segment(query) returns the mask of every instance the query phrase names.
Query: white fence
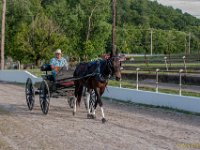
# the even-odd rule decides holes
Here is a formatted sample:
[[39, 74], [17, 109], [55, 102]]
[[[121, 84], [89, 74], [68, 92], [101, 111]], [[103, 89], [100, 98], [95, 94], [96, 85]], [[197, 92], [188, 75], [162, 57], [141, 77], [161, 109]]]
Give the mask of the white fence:
[[0, 81], [11, 82], [21, 83], [25, 83], [27, 79], [27, 78], [31, 78], [33, 82], [33, 83], [42, 81], [42, 79], [37, 77], [33, 75], [29, 72], [28, 71], [14, 70], [1, 70], [0, 73]]
[[[187, 111], [200, 113], [200, 98], [191, 97], [187, 96], [182, 96], [170, 94], [158, 93], [146, 91], [137, 90], [124, 88], [113, 87], [109, 86], [107, 92], [106, 90], [103, 96], [106, 97], [119, 100], [125, 101], [129, 101], [137, 103], [152, 105], [159, 106], [169, 107], [173, 108]], [[25, 83], [27, 78], [31, 78], [34, 83], [39, 82], [43, 79], [39, 78], [38, 78], [27, 71], [9, 70], [2, 70], [4, 71], [0, 71], [0, 81], [13, 82], [21, 83]]]
[[105, 91], [104, 95], [102, 96], [107, 97], [113, 99], [115, 99], [125, 101], [131, 101], [131, 102], [144, 104], [151, 105], [167, 107], [193, 112], [198, 113], [200, 113], [200, 98], [191, 97], [187, 96], [182, 96], [170, 94], [158, 93], [153, 92], [136, 90], [132, 89], [122, 88], [108, 86], [108, 91]]

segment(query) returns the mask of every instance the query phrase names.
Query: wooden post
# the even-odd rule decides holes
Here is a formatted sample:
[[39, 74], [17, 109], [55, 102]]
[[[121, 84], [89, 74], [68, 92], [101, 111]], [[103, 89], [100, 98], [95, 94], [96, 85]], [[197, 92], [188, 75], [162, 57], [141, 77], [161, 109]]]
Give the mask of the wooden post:
[[151, 32], [151, 57], [153, 53], [153, 31], [152, 28], [150, 34]]
[[190, 56], [191, 48], [191, 32], [189, 32], [189, 38], [188, 49], [188, 53]]
[[112, 29], [112, 54], [115, 55], [116, 53], [116, 0], [112, 0], [113, 13], [112, 18], [113, 16]]
[[5, 35], [5, 24], [6, 10], [6, 0], [2, 0], [2, 29], [1, 33], [2, 31], [1, 40], [1, 70], [4, 70], [4, 49]]

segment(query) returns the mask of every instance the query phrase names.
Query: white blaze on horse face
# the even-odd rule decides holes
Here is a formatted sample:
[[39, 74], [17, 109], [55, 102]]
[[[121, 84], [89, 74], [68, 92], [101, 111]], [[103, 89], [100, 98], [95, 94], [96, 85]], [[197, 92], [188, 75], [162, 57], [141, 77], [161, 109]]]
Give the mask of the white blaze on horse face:
[[104, 111], [103, 107], [101, 107], [102, 117], [105, 118]]

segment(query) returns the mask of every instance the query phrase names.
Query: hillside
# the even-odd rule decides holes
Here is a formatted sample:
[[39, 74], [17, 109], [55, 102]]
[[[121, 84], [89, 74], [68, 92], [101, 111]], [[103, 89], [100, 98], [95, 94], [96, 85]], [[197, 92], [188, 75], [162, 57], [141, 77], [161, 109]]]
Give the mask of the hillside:
[[[102, 53], [111, 49], [111, 41], [112, 13], [110, 1], [104, 0], [76, 0], [78, 1], [70, 0], [15, 0], [7, 2], [6, 42], [5, 44], [6, 56], [12, 56], [15, 60], [19, 60], [23, 63], [33, 63], [38, 64], [43, 59], [47, 60], [53, 56], [53, 50], [59, 47], [63, 50], [65, 55], [68, 55], [76, 59], [80, 58], [86, 60], [93, 58]], [[200, 27], [200, 20], [188, 14], [183, 14], [180, 10], [169, 7], [163, 6], [155, 2], [144, 0], [117, 0], [117, 49], [122, 52], [127, 53], [150, 53], [151, 32], [152, 32], [153, 52], [156, 53], [188, 53], [188, 43], [190, 38], [191, 46], [190, 51], [195, 54], [199, 49]]]
[[181, 10], [177, 9], [174, 9], [171, 7], [164, 6], [160, 4], [156, 1], [140, 0], [118, 0], [118, 22], [122, 25], [125, 23], [131, 23], [135, 25], [135, 26], [139, 26], [141, 25], [147, 27], [166, 30], [174, 29], [181, 30], [187, 30], [188, 25], [189, 26], [199, 26], [200, 24], [200, 19], [198, 19], [187, 13], [183, 14]]
[[124, 1], [122, 0], [118, 0], [118, 33], [118, 46], [122, 51], [132, 53], [150, 53], [151, 29], [153, 34], [153, 45], [154, 53], [188, 53], [189, 39], [191, 43], [191, 52], [196, 53], [199, 49], [200, 27], [200, 20], [187, 13], [183, 14], [181, 10], [177, 9], [173, 9], [172, 7], [167, 7], [157, 3], [156, 1], [138, 0], [128, 0]]

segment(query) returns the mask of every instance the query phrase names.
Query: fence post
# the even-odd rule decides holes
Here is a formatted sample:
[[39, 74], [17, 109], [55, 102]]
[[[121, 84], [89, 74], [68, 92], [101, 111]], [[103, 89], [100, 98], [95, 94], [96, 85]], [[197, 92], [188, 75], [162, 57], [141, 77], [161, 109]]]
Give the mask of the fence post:
[[158, 75], [159, 69], [156, 69], [156, 93], [158, 93]]
[[140, 68], [137, 68], [136, 71], [136, 88], [138, 91], [138, 82], [139, 84], [138, 79], [139, 77], [138, 76]]
[[167, 61], [167, 57], [164, 57], [166, 68], [167, 73], [168, 71], [168, 66]]
[[20, 70], [20, 61], [17, 61], [18, 65], [18, 70]]
[[182, 93], [182, 75], [183, 69], [180, 69], [179, 72], [179, 94], [181, 97]]
[[184, 67], [185, 69], [185, 73], [187, 73], [186, 60], [186, 56], [183, 56]]
[[120, 79], [120, 88], [122, 87], [121, 84], [121, 80], [123, 79]]

